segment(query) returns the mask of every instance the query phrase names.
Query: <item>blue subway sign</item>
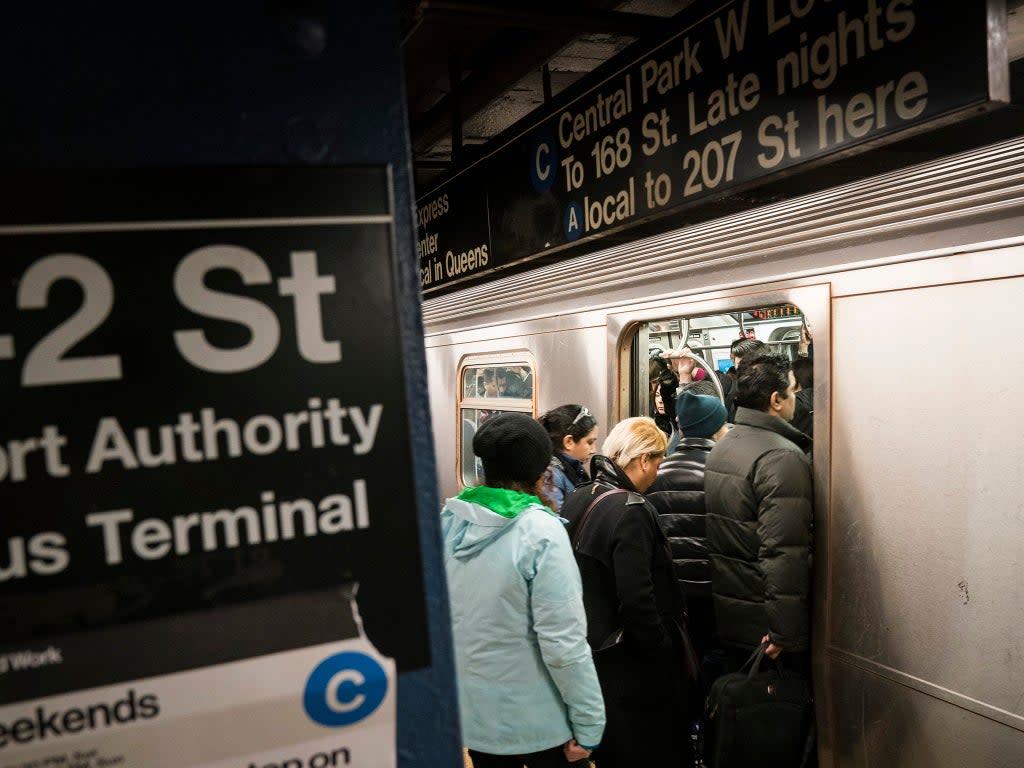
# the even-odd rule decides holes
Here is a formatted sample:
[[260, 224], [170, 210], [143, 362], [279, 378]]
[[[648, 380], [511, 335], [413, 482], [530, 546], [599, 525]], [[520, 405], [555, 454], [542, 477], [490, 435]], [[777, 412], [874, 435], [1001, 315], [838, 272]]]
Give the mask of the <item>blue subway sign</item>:
[[672, 214], [797, 171], [968, 116], [1008, 101], [1008, 69], [999, 3], [963, 3], [953, 12], [939, 4], [908, 0], [853, 0], [843, 3], [809, 0], [724, 0], [714, 5], [699, 2], [667, 22], [675, 30], [639, 54], [634, 48], [542, 110], [507, 131], [497, 150], [422, 196], [418, 202], [421, 282], [425, 293], [660, 218], [671, 227]]

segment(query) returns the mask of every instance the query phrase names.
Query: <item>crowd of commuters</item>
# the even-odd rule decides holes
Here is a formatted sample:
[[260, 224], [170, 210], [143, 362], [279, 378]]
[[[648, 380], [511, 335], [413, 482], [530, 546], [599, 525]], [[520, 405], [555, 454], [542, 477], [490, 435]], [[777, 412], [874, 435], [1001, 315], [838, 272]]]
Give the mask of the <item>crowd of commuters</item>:
[[559, 405], [534, 421], [522, 413], [502, 413], [485, 420], [473, 439], [473, 451], [483, 464], [485, 483], [447, 501], [442, 514], [446, 566], [450, 592], [464, 740], [475, 768], [596, 764], [597, 768], [694, 764], [693, 735], [701, 720], [701, 704], [715, 675], [738, 670], [757, 647], [798, 674], [809, 675], [812, 516], [811, 429], [813, 406], [809, 337], [803, 334], [795, 363], [755, 339], [738, 339], [732, 348], [733, 370], [713, 381], [688, 350], [673, 350], [650, 364], [652, 416], [629, 418], [612, 426], [597, 454], [598, 421], [584, 404]]

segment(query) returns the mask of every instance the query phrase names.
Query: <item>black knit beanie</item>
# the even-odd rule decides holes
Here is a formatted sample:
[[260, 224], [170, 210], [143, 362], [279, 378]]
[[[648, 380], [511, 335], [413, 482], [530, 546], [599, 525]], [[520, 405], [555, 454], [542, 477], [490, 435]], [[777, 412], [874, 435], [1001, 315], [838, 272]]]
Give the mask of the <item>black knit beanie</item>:
[[482, 460], [486, 481], [490, 484], [506, 481], [512, 481], [531, 486], [540, 478], [549, 464], [552, 454], [551, 440], [546, 430], [539, 423], [523, 413], [511, 412], [491, 415], [483, 423], [474, 436], [472, 444], [474, 454]]
[[720, 429], [727, 419], [727, 411], [723, 404], [716, 396], [706, 395], [697, 395], [685, 390], [675, 404], [678, 425], [686, 438], [710, 438]]

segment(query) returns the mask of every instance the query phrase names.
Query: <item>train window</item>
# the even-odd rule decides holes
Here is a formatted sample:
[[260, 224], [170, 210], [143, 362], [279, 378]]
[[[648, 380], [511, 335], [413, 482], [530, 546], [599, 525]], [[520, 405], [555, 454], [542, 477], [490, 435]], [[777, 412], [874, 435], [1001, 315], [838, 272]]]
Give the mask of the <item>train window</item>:
[[801, 328], [806, 326], [802, 311], [793, 304], [776, 304], [705, 316], [678, 317], [655, 320], [641, 325], [633, 342], [634, 381], [631, 411], [634, 415], [650, 415], [664, 423], [672, 414], [665, 414], [657, 380], [667, 366], [657, 360], [664, 360], [666, 353], [682, 352], [689, 362], [674, 366], [694, 381], [705, 380], [706, 384], [699, 388], [723, 398], [730, 385], [726, 380], [733, 366], [730, 349], [736, 339], [755, 339], [765, 342], [773, 352], [781, 353], [793, 360], [808, 350], [801, 343]]
[[534, 415], [535, 390], [534, 363], [524, 359], [511, 359], [507, 357], [486, 356], [467, 361], [461, 369], [459, 379], [461, 383], [459, 401], [457, 409], [460, 420], [458, 454], [460, 480], [464, 486], [477, 486], [484, 481], [481, 464], [472, 451], [472, 439], [480, 425], [489, 417], [503, 412], [522, 412]]
[[468, 366], [463, 369], [462, 380], [463, 397], [495, 397], [524, 399], [533, 399], [533, 366], [526, 364], [518, 365], [482, 365]]

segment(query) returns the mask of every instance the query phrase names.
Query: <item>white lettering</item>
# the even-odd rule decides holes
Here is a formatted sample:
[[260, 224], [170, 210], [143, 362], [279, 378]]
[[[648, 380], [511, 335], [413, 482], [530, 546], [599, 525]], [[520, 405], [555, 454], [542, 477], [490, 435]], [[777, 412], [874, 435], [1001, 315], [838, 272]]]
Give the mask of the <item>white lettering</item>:
[[558, 135], [560, 144], [563, 149], [569, 149], [574, 142], [578, 142], [629, 114], [632, 110], [631, 77], [627, 72], [623, 77], [622, 85], [608, 94], [598, 92], [591, 103], [584, 107], [581, 112], [564, 111], [559, 117]]
[[326, 705], [333, 711], [339, 713], [346, 713], [358, 709], [365, 702], [365, 695], [361, 693], [356, 694], [353, 698], [346, 702], [342, 702], [337, 695], [341, 685], [346, 682], [350, 682], [362, 687], [366, 682], [364, 676], [356, 670], [342, 670], [331, 677], [326, 687]]
[[179, 351], [187, 361], [201, 370], [217, 373], [232, 373], [250, 370], [267, 361], [278, 347], [280, 329], [276, 316], [268, 307], [258, 300], [210, 289], [205, 284], [206, 275], [213, 270], [230, 270], [240, 276], [245, 285], [271, 284], [271, 274], [263, 260], [250, 250], [236, 246], [218, 245], [204, 247], [192, 252], [182, 260], [175, 271], [173, 282], [175, 294], [184, 307], [202, 316], [234, 322], [246, 327], [252, 338], [243, 346], [232, 349], [218, 348], [209, 342], [204, 331], [196, 329], [174, 332], [174, 341]]
[[278, 282], [280, 296], [294, 296], [297, 340], [300, 353], [305, 360], [316, 363], [332, 363], [342, 361], [340, 341], [325, 341], [323, 333], [323, 325], [320, 296], [336, 292], [335, 276], [331, 275], [324, 276], [318, 275], [316, 252], [310, 251], [291, 252], [292, 278], [280, 278]]
[[111, 460], [118, 460], [124, 469], [135, 469], [139, 467], [139, 463], [122, 428], [115, 417], [104, 417], [100, 422], [96, 431], [85, 469], [86, 474], [94, 474], [99, 472], [105, 462]]
[[896, 119], [911, 120], [920, 116], [927, 107], [928, 87], [927, 81], [922, 73], [914, 71], [904, 75], [897, 81], [889, 81], [876, 87], [873, 93], [856, 93], [844, 104], [829, 104], [826, 95], [818, 96], [818, 145], [821, 150], [845, 142], [848, 134], [852, 139], [865, 136], [872, 130], [886, 127], [890, 120], [890, 108]]
[[[106, 564], [119, 565], [124, 561], [126, 550], [141, 560], [160, 560], [172, 554], [183, 556], [198, 550], [209, 552], [258, 545], [262, 543], [337, 534], [354, 530], [368, 529], [371, 524], [366, 483], [364, 479], [354, 479], [351, 494], [331, 493], [318, 500], [300, 498], [278, 501], [272, 491], [260, 492], [260, 509], [247, 505], [204, 512], [175, 515], [168, 519], [148, 518], [135, 523], [132, 509], [107, 510], [88, 514], [85, 518], [87, 526], [100, 528]], [[34, 559], [27, 567], [24, 542], [20, 538], [10, 539], [11, 565], [0, 571], [0, 581], [25, 577], [29, 568], [37, 574], [53, 574], [65, 569], [69, 561], [64, 536], [51, 532], [39, 535], [29, 542], [28, 552]]]
[[117, 525], [131, 521], [134, 516], [131, 509], [121, 509], [102, 512], [92, 513], [86, 516], [86, 524], [90, 527], [101, 526], [106, 561], [107, 565], [116, 565], [122, 562], [123, 558]]
[[[330, 446], [352, 446], [354, 455], [365, 455], [373, 450], [383, 416], [383, 404], [376, 403], [364, 408], [359, 406], [342, 407], [336, 398], [328, 398], [324, 408], [319, 398], [309, 398], [307, 410], [274, 415], [256, 414], [243, 421], [219, 416], [213, 408], [201, 408], [197, 416], [187, 412], [179, 414], [177, 423], [128, 429], [114, 417], [103, 417], [97, 424], [85, 466], [86, 474], [97, 474], [112, 465], [127, 470], [175, 465], [179, 460], [191, 463], [252, 455], [265, 456], [282, 450], [293, 452]], [[10, 442], [16, 446], [11, 455], [12, 479], [25, 479], [25, 455], [43, 447], [51, 453], [48, 463], [53, 475], [64, 476], [67, 471], [56, 452], [67, 441], [52, 427], [46, 427], [42, 441], [35, 439]], [[7, 462], [7, 454], [0, 447], [0, 460]], [[5, 462], [0, 469], [8, 469]]]

